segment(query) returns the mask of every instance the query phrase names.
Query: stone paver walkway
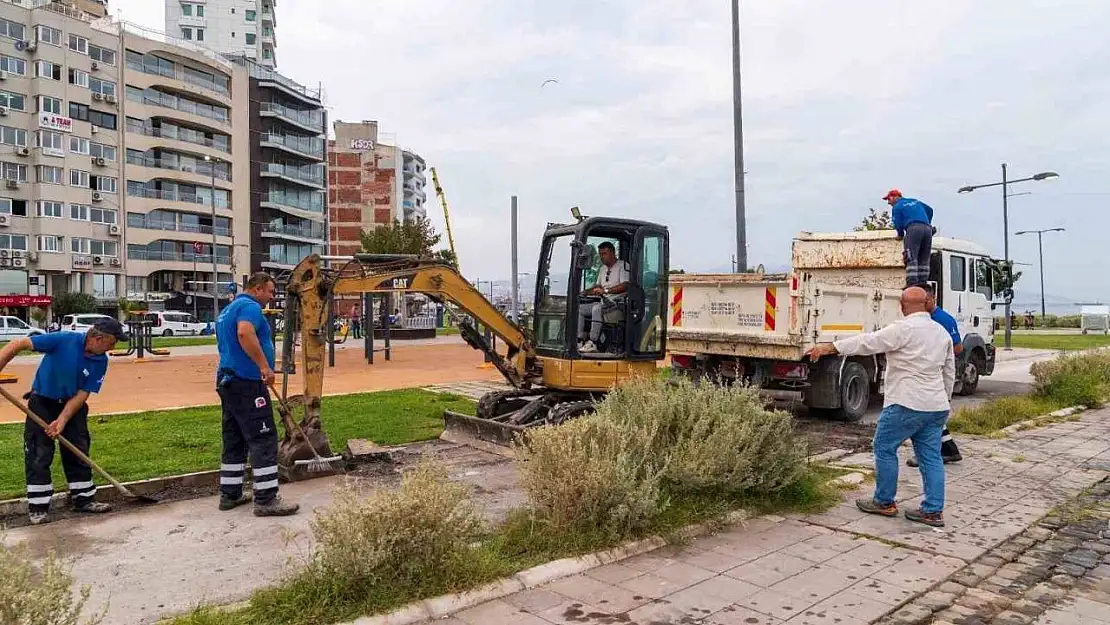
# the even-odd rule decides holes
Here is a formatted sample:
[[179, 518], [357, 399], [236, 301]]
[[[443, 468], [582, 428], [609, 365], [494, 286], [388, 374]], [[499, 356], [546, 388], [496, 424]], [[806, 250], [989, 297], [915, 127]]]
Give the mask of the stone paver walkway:
[[[1023, 432], [1003, 440], [961, 440], [966, 461], [948, 467], [947, 528], [937, 529], [859, 513], [850, 501], [871, 491], [846, 493], [843, 504], [822, 514], [759, 518], [721, 533], [615, 563], [474, 607], [436, 623], [443, 625], [540, 625], [570, 623], [677, 625], [860, 625], [880, 621], [892, 623], [928, 623], [949, 605], [921, 603], [926, 595], [954, 577], [993, 562], [992, 574], [1005, 563], [991, 551], [1010, 539], [1029, 548], [1038, 542], [1022, 534], [1054, 508], [1110, 476], [1110, 409], [1086, 413], [1081, 420]], [[1106, 597], [1075, 596], [1072, 603], [1044, 613], [1040, 624], [1101, 623], [1083, 618], [1096, 612], [1106, 621], [1110, 614], [1092, 603]], [[899, 493], [901, 507], [917, 506], [921, 491], [917, 470], [902, 468]], [[859, 456], [846, 461], [869, 465], [869, 457]], [[1091, 593], [1106, 591], [1095, 576]], [[969, 620], [957, 625], [1012, 622]], [[1029, 625], [1032, 616], [1012, 621], [1013, 625]]]

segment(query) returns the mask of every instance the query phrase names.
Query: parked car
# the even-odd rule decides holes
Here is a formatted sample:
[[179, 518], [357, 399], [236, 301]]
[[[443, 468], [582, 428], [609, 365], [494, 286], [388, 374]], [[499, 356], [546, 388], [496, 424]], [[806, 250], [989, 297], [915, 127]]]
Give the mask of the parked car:
[[151, 330], [152, 335], [170, 336], [181, 335], [199, 335], [204, 333], [209, 324], [199, 321], [190, 313], [179, 311], [157, 311], [146, 313], [145, 317], [153, 322], [153, 326]]
[[111, 319], [113, 318], [103, 314], [88, 313], [84, 314], [67, 315], [63, 317], [61, 324], [61, 330], [80, 331], [86, 331], [97, 322], [103, 319]]
[[13, 316], [0, 316], [0, 341], [9, 341], [14, 339], [42, 334], [45, 333], [40, 329], [34, 328], [30, 326], [22, 320]]

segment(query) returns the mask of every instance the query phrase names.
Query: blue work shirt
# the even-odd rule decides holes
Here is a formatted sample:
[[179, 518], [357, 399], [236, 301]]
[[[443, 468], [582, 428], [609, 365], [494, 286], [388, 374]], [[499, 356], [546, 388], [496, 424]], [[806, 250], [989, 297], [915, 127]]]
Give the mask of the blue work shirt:
[[261, 304], [248, 294], [240, 294], [218, 316], [215, 330], [219, 355], [219, 370], [228, 370], [237, 378], [248, 380], [261, 380], [261, 373], [258, 366], [254, 363], [239, 343], [237, 327], [240, 321], [249, 321], [254, 328], [262, 350], [271, 369], [275, 363], [274, 347], [269, 324], [263, 314]]
[[898, 236], [904, 236], [906, 228], [911, 224], [917, 222], [930, 225], [933, 217], [933, 209], [925, 203], [915, 199], [902, 197], [893, 205], [891, 214], [893, 225], [897, 232]]
[[108, 366], [107, 354], [89, 355], [85, 352], [86, 333], [65, 330], [31, 337], [33, 350], [44, 354], [33, 381], [32, 390], [35, 394], [58, 401], [67, 401], [82, 390], [97, 394], [102, 386]]
[[931, 314], [932, 319], [943, 327], [949, 334], [952, 340], [954, 347], [960, 344], [962, 341], [956, 319], [940, 307], [937, 307]]

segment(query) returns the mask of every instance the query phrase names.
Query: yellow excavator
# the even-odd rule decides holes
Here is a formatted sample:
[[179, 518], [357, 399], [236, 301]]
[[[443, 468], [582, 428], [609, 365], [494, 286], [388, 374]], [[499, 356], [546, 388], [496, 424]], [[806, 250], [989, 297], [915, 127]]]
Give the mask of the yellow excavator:
[[[279, 465], [293, 467], [295, 461], [332, 453], [321, 423], [321, 402], [327, 334], [327, 303], [330, 297], [371, 293], [421, 293], [439, 303], [449, 303], [461, 311], [460, 334], [469, 345], [484, 352], [512, 388], [487, 394], [479, 400], [475, 416], [446, 413], [448, 436], [504, 444], [531, 426], [559, 423], [589, 411], [612, 387], [635, 375], [653, 375], [665, 353], [669, 235], [666, 226], [631, 219], [582, 217], [574, 210], [577, 221], [572, 224], [549, 224], [544, 233], [535, 282], [534, 307], [530, 329], [516, 324], [449, 265], [435, 260], [397, 255], [357, 255], [330, 269], [317, 254], [307, 257], [294, 268], [286, 285], [286, 350], [290, 355], [294, 332], [299, 331], [304, 379], [303, 395], [288, 398], [286, 404], [304, 411], [300, 425], [312, 447], [287, 433], [279, 452]], [[629, 280], [622, 296], [596, 297], [587, 294], [605, 268], [599, 258], [598, 246], [607, 242], [615, 247], [619, 262], [628, 262]], [[596, 303], [602, 303], [601, 337], [594, 351], [581, 350], [578, 335], [580, 310], [591, 311]], [[485, 327], [508, 347], [500, 354], [475, 324]], [[289, 320], [294, 320], [299, 328], [291, 331]]]

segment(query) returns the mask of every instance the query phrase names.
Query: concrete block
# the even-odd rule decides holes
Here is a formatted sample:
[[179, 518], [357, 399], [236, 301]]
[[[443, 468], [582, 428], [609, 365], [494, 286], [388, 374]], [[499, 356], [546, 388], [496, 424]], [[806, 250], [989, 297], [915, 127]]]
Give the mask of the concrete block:
[[415, 602], [386, 614], [362, 617], [346, 625], [411, 625], [428, 619], [430, 617], [425, 610], [422, 602]]
[[533, 588], [564, 577], [581, 573], [599, 564], [596, 558], [591, 561], [584, 558], [565, 558], [536, 566], [517, 573], [513, 577], [525, 588]]
[[465, 592], [439, 596], [421, 601], [424, 610], [430, 618], [435, 619], [441, 618], [488, 601], [499, 599], [516, 592], [524, 590], [524, 584], [515, 578], [506, 578]]

